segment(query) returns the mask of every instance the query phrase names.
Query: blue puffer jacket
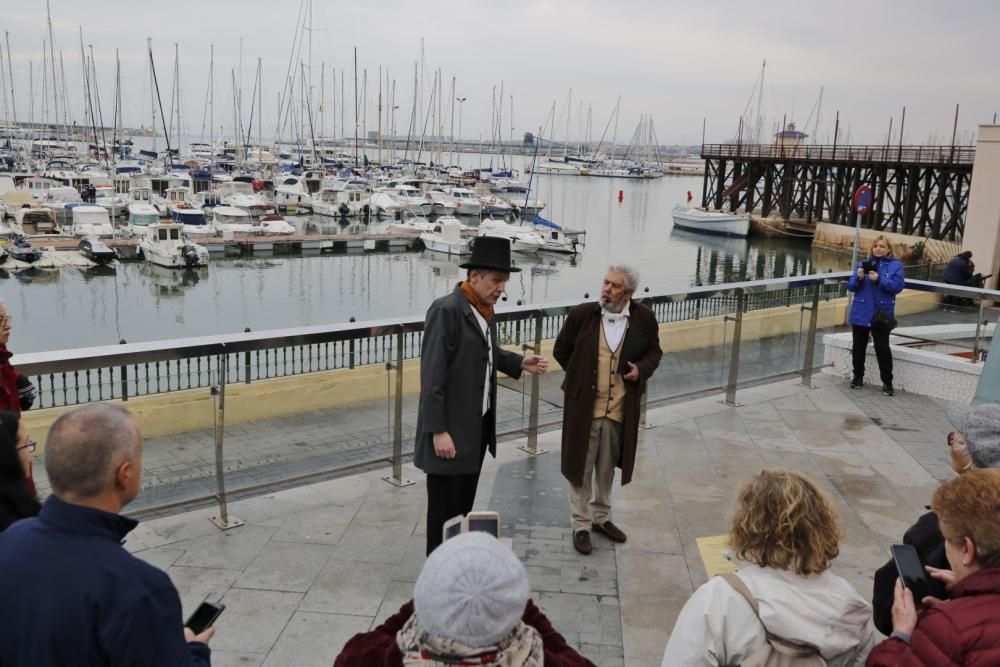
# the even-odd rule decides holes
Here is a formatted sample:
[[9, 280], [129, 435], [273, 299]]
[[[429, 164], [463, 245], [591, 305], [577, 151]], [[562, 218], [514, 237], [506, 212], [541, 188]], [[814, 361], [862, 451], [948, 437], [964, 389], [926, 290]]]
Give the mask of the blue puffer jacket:
[[872, 256], [867, 261], [877, 264], [878, 281], [874, 282], [866, 277], [859, 279], [856, 272], [862, 266], [861, 261], [855, 266], [847, 284], [847, 289], [855, 293], [848, 319], [850, 324], [869, 327], [876, 310], [881, 310], [891, 317], [894, 315], [895, 297], [904, 287], [905, 279], [902, 262], [892, 257], [876, 258]]

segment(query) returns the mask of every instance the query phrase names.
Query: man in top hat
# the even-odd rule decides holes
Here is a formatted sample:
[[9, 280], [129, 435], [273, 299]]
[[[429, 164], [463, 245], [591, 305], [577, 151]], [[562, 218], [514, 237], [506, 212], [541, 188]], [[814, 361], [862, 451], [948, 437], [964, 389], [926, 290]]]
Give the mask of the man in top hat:
[[545, 373], [547, 360], [539, 355], [523, 356], [500, 348], [497, 343], [497, 331], [493, 308], [505, 289], [510, 273], [521, 270], [512, 266], [510, 241], [502, 238], [478, 237], [473, 242], [471, 259], [460, 267], [468, 270], [466, 280], [458, 284], [451, 293], [434, 301], [426, 313], [421, 354], [421, 389], [415, 440], [414, 463], [427, 474], [427, 555], [441, 543], [443, 526], [448, 519], [472, 510], [482, 464], [487, 449], [496, 456], [496, 415], [497, 369], [516, 379], [525, 371], [536, 374]]

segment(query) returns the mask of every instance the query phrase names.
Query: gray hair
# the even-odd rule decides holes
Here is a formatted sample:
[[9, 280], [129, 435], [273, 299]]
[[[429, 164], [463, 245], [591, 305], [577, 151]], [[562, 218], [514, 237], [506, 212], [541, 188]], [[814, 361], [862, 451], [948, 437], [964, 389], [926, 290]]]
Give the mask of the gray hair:
[[132, 461], [136, 455], [142, 437], [129, 410], [115, 404], [97, 403], [79, 408], [62, 415], [53, 424], [49, 432], [44, 457], [46, 470], [53, 490], [59, 495], [70, 494], [83, 498], [95, 497], [111, 484], [115, 469], [125, 460]]
[[608, 272], [622, 273], [625, 276], [624, 285], [625, 290], [632, 292], [637, 290], [639, 282], [639, 273], [629, 265], [623, 264], [614, 264], [608, 267]]

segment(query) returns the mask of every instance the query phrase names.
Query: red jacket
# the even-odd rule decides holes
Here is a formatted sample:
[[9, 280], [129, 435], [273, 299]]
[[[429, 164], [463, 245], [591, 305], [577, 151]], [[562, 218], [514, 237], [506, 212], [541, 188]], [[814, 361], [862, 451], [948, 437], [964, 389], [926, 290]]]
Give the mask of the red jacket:
[[[413, 613], [413, 604], [412, 600], [403, 605], [397, 613], [382, 624], [370, 632], [357, 634], [348, 641], [336, 659], [333, 667], [351, 667], [363, 665], [367, 667], [402, 667], [402, 654], [396, 642], [396, 635]], [[594, 667], [594, 664], [569, 646], [559, 632], [555, 630], [544, 615], [530, 599], [526, 606], [522, 621], [536, 629], [542, 637], [544, 652], [544, 665], [556, 667]]]
[[972, 667], [994, 667], [1000, 664], [1000, 568], [990, 568], [971, 574], [958, 582], [950, 589], [951, 599], [921, 612], [909, 645], [897, 638], [890, 638], [876, 646], [867, 658], [867, 667], [897, 666], [904, 667], [943, 667], [953, 665], [966, 665]]
[[10, 359], [13, 355], [8, 350], [5, 344], [0, 344], [0, 410], [4, 410], [20, 414], [21, 410], [17, 385], [17, 379], [20, 374], [10, 363]]

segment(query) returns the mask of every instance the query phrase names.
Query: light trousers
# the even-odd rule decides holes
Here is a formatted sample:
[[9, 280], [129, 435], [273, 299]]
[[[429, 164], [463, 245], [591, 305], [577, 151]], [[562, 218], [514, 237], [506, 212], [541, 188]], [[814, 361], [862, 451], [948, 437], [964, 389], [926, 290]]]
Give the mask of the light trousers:
[[616, 467], [620, 454], [622, 424], [606, 418], [596, 418], [592, 421], [581, 487], [570, 484], [571, 522], [573, 533], [583, 530], [591, 530], [591, 523], [601, 524], [610, 519], [612, 486]]

